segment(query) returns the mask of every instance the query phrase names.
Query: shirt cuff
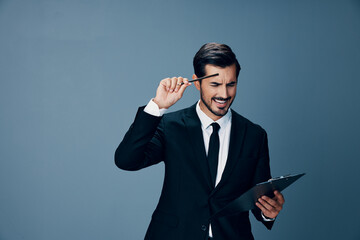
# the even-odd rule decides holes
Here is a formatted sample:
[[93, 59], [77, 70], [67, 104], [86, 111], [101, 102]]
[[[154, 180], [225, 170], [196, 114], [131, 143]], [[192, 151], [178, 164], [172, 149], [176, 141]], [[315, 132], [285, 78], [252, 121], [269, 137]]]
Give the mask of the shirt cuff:
[[144, 109], [144, 113], [145, 112], [151, 115], [159, 117], [163, 116], [163, 114], [165, 114], [168, 109], [159, 109], [158, 105], [152, 100], [154, 99], [151, 99]]
[[276, 218], [269, 218], [264, 215], [262, 211], [261, 214], [261, 215], [264, 221], [268, 222], [273, 221], [275, 221]]

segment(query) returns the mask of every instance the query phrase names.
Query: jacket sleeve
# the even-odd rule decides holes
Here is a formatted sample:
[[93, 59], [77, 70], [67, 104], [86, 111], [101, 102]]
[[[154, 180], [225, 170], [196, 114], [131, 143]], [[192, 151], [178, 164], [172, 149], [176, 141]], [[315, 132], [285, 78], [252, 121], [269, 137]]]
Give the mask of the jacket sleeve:
[[[254, 178], [253, 185], [255, 185], [258, 183], [266, 181], [271, 178], [269, 156], [268, 144], [267, 135], [264, 129], [263, 131], [262, 143], [261, 145], [259, 153], [259, 157], [257, 166]], [[261, 210], [257, 207], [251, 211], [257, 220], [262, 222], [266, 227], [266, 228], [270, 230], [272, 228], [274, 221], [265, 221], [261, 215]]]
[[134, 121], [125, 135], [115, 152], [115, 163], [117, 167], [124, 170], [135, 171], [160, 162], [162, 161], [163, 151], [163, 136], [161, 124], [162, 117], [156, 117], [144, 112], [144, 107], [140, 107], [137, 113]]

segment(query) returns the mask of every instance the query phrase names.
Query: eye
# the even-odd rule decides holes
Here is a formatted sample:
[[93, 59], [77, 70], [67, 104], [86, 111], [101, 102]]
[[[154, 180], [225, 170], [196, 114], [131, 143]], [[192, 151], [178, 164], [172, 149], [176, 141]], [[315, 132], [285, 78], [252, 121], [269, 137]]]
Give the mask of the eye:
[[211, 85], [210, 86], [216, 87], [220, 85], [219, 83], [213, 82], [209, 84]]
[[228, 84], [227, 85], [227, 86], [232, 87], [234, 87], [236, 84], [236, 82], [232, 82]]

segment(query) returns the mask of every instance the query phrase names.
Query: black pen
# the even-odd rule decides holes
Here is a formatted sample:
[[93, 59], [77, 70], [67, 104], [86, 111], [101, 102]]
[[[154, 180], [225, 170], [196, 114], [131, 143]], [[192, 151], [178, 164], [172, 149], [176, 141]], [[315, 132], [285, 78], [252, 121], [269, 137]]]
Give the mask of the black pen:
[[[192, 82], [201, 80], [212, 77], [220, 75], [218, 74], [220, 73], [215, 73], [217, 74], [214, 74], [202, 77], [188, 81], [190, 84]], [[182, 81], [181, 85], [185, 84], [183, 82]]]

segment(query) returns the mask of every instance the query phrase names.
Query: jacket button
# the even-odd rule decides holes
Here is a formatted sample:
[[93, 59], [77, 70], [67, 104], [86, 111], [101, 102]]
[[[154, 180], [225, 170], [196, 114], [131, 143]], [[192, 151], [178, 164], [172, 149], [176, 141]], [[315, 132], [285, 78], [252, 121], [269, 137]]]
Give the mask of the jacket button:
[[202, 225], [201, 227], [202, 231], [206, 231], [207, 227], [206, 225]]

